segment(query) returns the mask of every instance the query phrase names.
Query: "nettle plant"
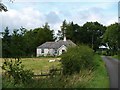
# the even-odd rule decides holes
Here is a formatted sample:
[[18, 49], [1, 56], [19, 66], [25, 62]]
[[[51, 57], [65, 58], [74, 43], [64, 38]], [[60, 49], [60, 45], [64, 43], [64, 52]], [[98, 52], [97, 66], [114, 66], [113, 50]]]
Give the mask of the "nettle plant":
[[24, 65], [23, 67], [22, 62], [19, 58], [14, 60], [12, 59], [4, 59], [4, 62], [2, 66], [2, 69], [6, 71], [4, 72], [8, 74], [7, 75], [11, 78], [13, 78], [14, 82], [14, 84], [18, 84], [21, 83], [25, 84], [29, 83], [32, 79], [33, 75], [33, 72], [30, 70], [28, 70], [24, 69]]

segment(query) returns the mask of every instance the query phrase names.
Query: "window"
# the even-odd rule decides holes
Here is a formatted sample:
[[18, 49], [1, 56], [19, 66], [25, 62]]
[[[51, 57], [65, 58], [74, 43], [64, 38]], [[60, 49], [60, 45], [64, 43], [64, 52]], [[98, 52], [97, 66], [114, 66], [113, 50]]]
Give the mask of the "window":
[[66, 50], [62, 50], [62, 53], [66, 52], [64, 51]]
[[41, 49], [41, 53], [44, 53], [44, 49]]
[[57, 49], [55, 49], [55, 54], [57, 54]]

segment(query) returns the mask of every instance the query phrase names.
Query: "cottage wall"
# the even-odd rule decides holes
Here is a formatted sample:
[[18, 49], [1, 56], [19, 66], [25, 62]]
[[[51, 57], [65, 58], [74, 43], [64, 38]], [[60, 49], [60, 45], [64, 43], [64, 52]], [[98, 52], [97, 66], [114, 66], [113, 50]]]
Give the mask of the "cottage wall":
[[52, 56], [54, 55], [54, 49], [49, 49], [49, 55]]
[[41, 49], [39, 48], [37, 48], [37, 57], [41, 56]]
[[58, 50], [58, 55], [61, 55], [63, 52], [64, 50], [66, 52], [67, 51], [67, 47], [64, 45], [62, 45]]
[[49, 54], [49, 49], [45, 48], [47, 49], [44, 49], [44, 51], [43, 55], [46, 56]]
[[[69, 40], [64, 40], [63, 42], [62, 40], [59, 41], [58, 42], [47, 42], [41, 45], [37, 48], [37, 58], [38, 56], [54, 56], [55, 55], [55, 56], [58, 56], [61, 55], [62, 53], [67, 51], [67, 47], [71, 45], [71, 46], [77, 46], [73, 42]], [[61, 45], [62, 45], [62, 46]], [[61, 46], [61, 47], [60, 46]], [[59, 47], [60, 47], [60, 48]]]

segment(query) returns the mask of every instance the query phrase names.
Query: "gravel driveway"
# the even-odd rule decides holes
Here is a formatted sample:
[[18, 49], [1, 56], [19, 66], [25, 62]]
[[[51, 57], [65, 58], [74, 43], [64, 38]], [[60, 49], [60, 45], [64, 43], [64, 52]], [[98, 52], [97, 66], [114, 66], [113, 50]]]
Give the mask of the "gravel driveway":
[[106, 65], [106, 66], [110, 80], [110, 88], [119, 88], [119, 90], [120, 90], [120, 81], [118, 77], [119, 75], [120, 77], [120, 61], [119, 61], [116, 59], [114, 59], [108, 56], [102, 56], [102, 59], [105, 61]]

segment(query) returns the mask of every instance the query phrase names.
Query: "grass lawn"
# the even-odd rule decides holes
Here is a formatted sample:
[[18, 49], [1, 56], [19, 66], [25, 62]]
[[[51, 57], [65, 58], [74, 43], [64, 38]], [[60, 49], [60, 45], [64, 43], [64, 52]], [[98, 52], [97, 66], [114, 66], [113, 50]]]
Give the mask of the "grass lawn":
[[[48, 71], [49, 68], [54, 67], [59, 68], [61, 64], [60, 63], [58, 60], [61, 58], [24, 58], [22, 59], [23, 65], [24, 65], [26, 69], [30, 69], [34, 71], [36, 73], [42, 72], [40, 71], [42, 70], [43, 72], [46, 71], [44, 72]], [[49, 62], [49, 60], [57, 60], [54, 62]]]
[[[25, 69], [29, 69], [33, 71], [33, 72], [38, 74], [39, 73], [42, 71], [42, 72], [46, 72], [52, 67], [54, 67], [59, 68], [61, 65], [59, 61], [57, 61], [61, 59], [59, 58], [22, 58], [21, 61], [22, 61], [22, 65], [24, 65]], [[57, 60], [54, 62], [49, 62], [49, 60]], [[13, 58], [13, 60], [14, 60], [14, 59]], [[4, 61], [4, 60], [3, 59], [3, 61]]]

